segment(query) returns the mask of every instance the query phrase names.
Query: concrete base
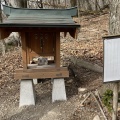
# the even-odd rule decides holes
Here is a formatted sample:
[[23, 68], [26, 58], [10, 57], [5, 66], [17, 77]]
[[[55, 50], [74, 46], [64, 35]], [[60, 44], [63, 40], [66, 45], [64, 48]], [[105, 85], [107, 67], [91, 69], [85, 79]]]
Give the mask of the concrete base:
[[19, 107], [26, 105], [35, 105], [35, 92], [32, 78], [31, 80], [21, 80], [20, 89], [20, 100]]
[[67, 100], [66, 96], [66, 92], [65, 87], [64, 79], [55, 79], [53, 80], [53, 84], [52, 97], [52, 102], [58, 101]]
[[38, 80], [37, 79], [33, 79], [33, 82], [35, 85], [38, 84]]

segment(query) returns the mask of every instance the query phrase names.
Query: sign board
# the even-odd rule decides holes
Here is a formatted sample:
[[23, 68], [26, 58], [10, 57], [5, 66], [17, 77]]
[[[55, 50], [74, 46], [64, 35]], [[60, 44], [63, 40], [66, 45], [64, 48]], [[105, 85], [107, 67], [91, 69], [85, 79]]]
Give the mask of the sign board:
[[104, 82], [115, 82], [120, 80], [120, 36], [112, 36], [108, 37], [104, 37]]

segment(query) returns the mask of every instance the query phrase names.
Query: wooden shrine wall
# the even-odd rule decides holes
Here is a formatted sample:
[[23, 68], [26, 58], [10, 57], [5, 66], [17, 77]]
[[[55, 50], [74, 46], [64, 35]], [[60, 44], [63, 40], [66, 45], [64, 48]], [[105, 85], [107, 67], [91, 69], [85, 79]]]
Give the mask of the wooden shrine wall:
[[32, 60], [34, 57], [39, 56], [55, 56], [55, 45], [56, 47], [55, 43], [55, 39], [56, 39], [55, 33], [44, 33], [41, 32], [37, 33], [27, 33], [27, 37], [26, 40], [27, 38], [28, 53], [28, 61]]
[[27, 65], [31, 62], [29, 61], [33, 59], [32, 58], [40, 56], [54, 56], [54, 61], [56, 65], [56, 67], [60, 67], [60, 32], [33, 32], [35, 33], [31, 32], [21, 32], [22, 46], [22, 52], [23, 62], [23, 66], [26, 70], [27, 69]]

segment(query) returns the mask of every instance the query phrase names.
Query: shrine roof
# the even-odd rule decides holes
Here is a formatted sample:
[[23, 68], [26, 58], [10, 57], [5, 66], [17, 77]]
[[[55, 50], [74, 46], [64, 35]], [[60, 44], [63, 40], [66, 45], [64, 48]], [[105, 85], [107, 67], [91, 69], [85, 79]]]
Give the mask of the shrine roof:
[[15, 8], [4, 5], [3, 4], [3, 9], [4, 13], [9, 17], [7, 19], [3, 21], [4, 22], [0, 24], [0, 27], [64, 27], [62, 28], [67, 27], [67, 28], [71, 27], [75, 28], [80, 27], [80, 25], [74, 22], [72, 18], [73, 17], [77, 15], [77, 7], [72, 8], [68, 9], [36, 9], [20, 8]]

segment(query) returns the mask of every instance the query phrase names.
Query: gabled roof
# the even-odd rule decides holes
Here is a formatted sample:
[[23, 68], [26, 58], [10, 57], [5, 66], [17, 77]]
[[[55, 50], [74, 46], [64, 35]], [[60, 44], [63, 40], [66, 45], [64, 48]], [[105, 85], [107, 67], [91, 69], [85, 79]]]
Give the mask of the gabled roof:
[[68, 9], [35, 9], [19, 8], [15, 8], [3, 5], [3, 9], [4, 13], [9, 17], [5, 20], [4, 20], [2, 24], [0, 24], [0, 27], [72, 27], [74, 28], [79, 27], [81, 26], [77, 24], [73, 21], [72, 17], [77, 15], [77, 7], [72, 8]]

